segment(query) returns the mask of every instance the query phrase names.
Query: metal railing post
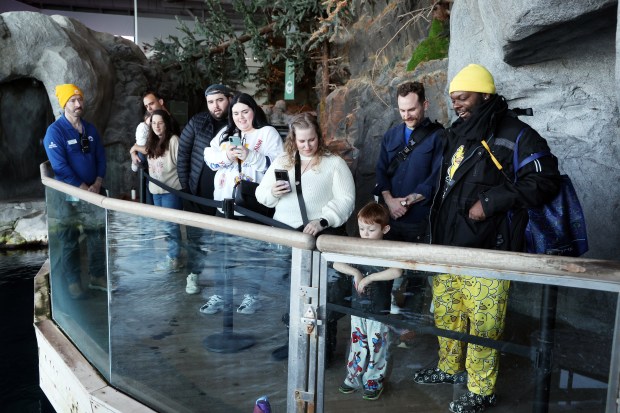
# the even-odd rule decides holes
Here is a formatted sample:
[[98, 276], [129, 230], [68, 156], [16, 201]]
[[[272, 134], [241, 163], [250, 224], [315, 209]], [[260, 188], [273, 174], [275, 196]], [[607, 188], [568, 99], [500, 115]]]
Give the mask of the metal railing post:
[[540, 334], [538, 340], [538, 357], [536, 361], [536, 384], [533, 405], [533, 413], [548, 413], [551, 379], [551, 370], [554, 341], [554, 333], [556, 317], [557, 300], [558, 286], [543, 285], [542, 296], [542, 300]]

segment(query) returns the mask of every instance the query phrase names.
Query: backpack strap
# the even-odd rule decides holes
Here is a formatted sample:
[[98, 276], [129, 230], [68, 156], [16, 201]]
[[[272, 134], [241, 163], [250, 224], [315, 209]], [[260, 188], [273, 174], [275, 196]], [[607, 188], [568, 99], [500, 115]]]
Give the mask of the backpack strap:
[[437, 130], [445, 128], [437, 121], [433, 122], [430, 121], [418, 127], [417, 134], [414, 132], [406, 146], [400, 151], [395, 156], [390, 163], [386, 172], [388, 178], [392, 178], [401, 163], [405, 161], [417, 145]]
[[517, 180], [517, 172], [526, 165], [531, 162], [544, 156], [550, 156], [552, 155], [550, 151], [545, 151], [537, 152], [528, 156], [519, 163], [518, 146], [521, 137], [524, 133], [527, 128], [523, 128], [519, 133], [515, 142], [513, 153], [514, 182], [518, 181]]

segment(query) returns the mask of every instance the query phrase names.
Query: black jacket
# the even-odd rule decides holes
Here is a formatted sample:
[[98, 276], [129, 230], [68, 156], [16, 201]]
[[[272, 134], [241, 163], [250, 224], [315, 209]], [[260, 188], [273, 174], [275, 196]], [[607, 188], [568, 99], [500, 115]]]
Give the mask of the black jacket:
[[213, 198], [213, 194], [197, 194], [199, 181], [202, 171], [206, 166], [204, 159], [204, 153], [205, 147], [209, 146], [212, 139], [218, 131], [214, 130], [215, 121], [209, 112], [201, 112], [193, 116], [183, 130], [180, 139], [177, 160], [177, 171], [182, 189], [192, 194], [209, 198]]
[[[536, 152], [549, 150], [547, 143], [537, 132], [520, 120], [511, 111], [505, 111], [495, 122], [494, 132], [486, 136], [486, 140], [493, 154], [503, 167], [504, 175], [494, 164], [490, 155], [481, 144], [482, 137], [473, 142], [463, 155], [463, 160], [455, 171], [452, 179], [447, 178], [453, 155], [461, 143], [450, 127], [446, 132], [440, 183], [441, 187], [434, 200], [432, 216], [433, 231], [432, 244], [514, 251], [524, 251], [524, 229], [527, 223], [527, 213], [526, 208], [543, 204], [551, 200], [559, 190], [560, 179], [556, 157], [545, 156], [519, 170], [517, 184], [514, 183], [513, 152], [515, 141], [520, 131], [525, 130], [519, 142], [519, 161]], [[481, 201], [486, 217], [485, 221], [474, 221], [468, 218], [469, 210], [477, 200]]]

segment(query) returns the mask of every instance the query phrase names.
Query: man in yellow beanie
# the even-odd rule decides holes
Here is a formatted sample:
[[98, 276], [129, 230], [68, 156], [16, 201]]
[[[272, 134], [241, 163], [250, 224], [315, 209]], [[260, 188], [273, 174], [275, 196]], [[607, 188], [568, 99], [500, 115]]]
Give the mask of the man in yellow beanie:
[[[44, 140], [44, 146], [57, 180], [97, 194], [105, 194], [102, 185], [106, 170], [106, 161], [104, 149], [101, 139], [95, 127], [82, 119], [84, 108], [84, 95], [80, 88], [73, 84], [61, 84], [55, 89], [59, 104], [64, 113], [48, 127]], [[103, 243], [105, 236], [105, 227], [98, 223], [106, 221], [97, 219], [93, 210], [86, 207], [87, 203], [80, 203], [77, 198], [55, 196], [56, 206], [51, 212], [52, 218], [58, 218], [58, 236], [60, 243], [58, 251], [50, 247], [50, 258], [54, 254], [63, 267], [62, 272], [67, 280], [69, 295], [73, 298], [81, 298], [85, 296], [81, 286], [79, 243], [80, 228], [86, 232], [90, 278], [89, 288], [106, 291], [105, 264], [105, 248]]]
[[[549, 154], [518, 169], [516, 184], [508, 177], [514, 177], [513, 158], [515, 146], [518, 142], [519, 163], [530, 154], [550, 150], [544, 138], [510, 112], [503, 96], [497, 94], [493, 77], [485, 67], [471, 63], [454, 76], [449, 87], [452, 106], [458, 118], [446, 132], [439, 190], [435, 198], [431, 214], [432, 230], [432, 244], [511, 251], [524, 251], [524, 230], [528, 220], [527, 208], [548, 202], [557, 194], [560, 180], [556, 158]], [[438, 274], [433, 279], [434, 324], [439, 328], [496, 340], [503, 333], [508, 294], [509, 281], [454, 274]], [[478, 413], [496, 404], [495, 387], [498, 372], [499, 358], [497, 350], [479, 345], [439, 336], [439, 361], [437, 367], [420, 370], [414, 376], [414, 381], [419, 384], [466, 383], [469, 391], [449, 404], [450, 411], [456, 413]], [[504, 173], [497, 168], [499, 163], [503, 167]]]

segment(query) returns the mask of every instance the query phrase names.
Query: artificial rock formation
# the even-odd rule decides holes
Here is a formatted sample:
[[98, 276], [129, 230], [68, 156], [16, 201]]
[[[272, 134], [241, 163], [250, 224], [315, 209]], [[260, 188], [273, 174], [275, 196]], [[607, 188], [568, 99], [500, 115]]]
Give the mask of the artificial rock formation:
[[6, 203], [0, 205], [0, 249], [22, 248], [27, 247], [46, 246], [48, 242], [47, 224], [44, 201], [36, 201], [34, 202], [28, 202]]
[[[55, 86], [64, 83], [75, 83], [84, 91], [86, 106], [85, 119], [96, 125], [103, 139], [109, 168], [104, 183], [114, 196], [132, 186], [133, 178], [130, 174], [128, 150], [133, 141], [135, 128], [141, 119], [141, 96], [149, 83], [148, 75], [153, 72], [141, 50], [131, 42], [119, 37], [90, 30], [76, 20], [57, 15], [52, 16], [31, 12], [9, 12], [0, 15], [0, 53], [3, 57], [0, 61], [0, 83], [22, 78], [33, 79], [42, 83], [47, 93], [52, 110], [57, 118], [61, 112], [55, 93]], [[31, 136], [31, 145], [40, 145], [41, 136]], [[38, 169], [39, 165], [29, 165]]]

